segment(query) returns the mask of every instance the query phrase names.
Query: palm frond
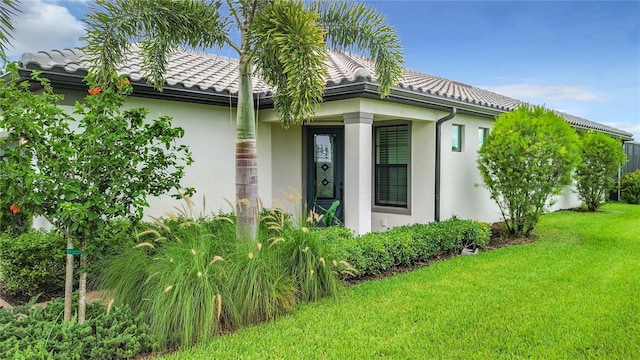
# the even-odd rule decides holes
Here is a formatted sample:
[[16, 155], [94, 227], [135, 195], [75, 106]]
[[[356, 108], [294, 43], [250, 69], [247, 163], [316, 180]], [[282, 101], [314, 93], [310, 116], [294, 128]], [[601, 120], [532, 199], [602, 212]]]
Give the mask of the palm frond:
[[220, 2], [208, 2], [201, 0], [99, 0], [91, 6], [84, 22], [87, 28], [87, 34], [83, 39], [88, 44], [83, 48], [89, 57], [90, 69], [94, 81], [98, 86], [115, 82], [117, 69], [124, 64], [131, 42], [140, 42], [143, 59], [142, 64], [147, 73], [147, 80], [157, 88], [162, 89], [168, 57], [175, 48], [182, 45], [205, 48], [224, 45], [231, 42], [227, 36], [229, 22], [219, 14]]
[[326, 40], [329, 48], [337, 50], [349, 50], [353, 48], [376, 61], [376, 80], [379, 85], [379, 91], [382, 97], [388, 96], [392, 87], [399, 82], [403, 74], [402, 65], [404, 61], [398, 37], [394, 29], [387, 25], [385, 17], [374, 9], [360, 3], [342, 1], [330, 2], [321, 2], [317, 1], [310, 4], [310, 8], [319, 13], [319, 20], [327, 32]]
[[249, 32], [255, 69], [259, 71], [264, 80], [275, 88], [274, 98], [274, 106], [282, 123], [285, 127], [291, 124], [309, 119], [313, 116], [321, 101], [326, 83], [326, 67], [325, 62], [327, 55], [324, 38], [325, 31], [318, 21], [318, 12], [308, 10], [302, 1], [288, 0], [280, 0], [271, 3], [256, 14]]
[[15, 29], [13, 25], [12, 17], [21, 12], [19, 8], [20, 1], [16, 0], [1, 0], [0, 3], [0, 58], [4, 60], [6, 59], [6, 51], [11, 39], [13, 38], [12, 33]]

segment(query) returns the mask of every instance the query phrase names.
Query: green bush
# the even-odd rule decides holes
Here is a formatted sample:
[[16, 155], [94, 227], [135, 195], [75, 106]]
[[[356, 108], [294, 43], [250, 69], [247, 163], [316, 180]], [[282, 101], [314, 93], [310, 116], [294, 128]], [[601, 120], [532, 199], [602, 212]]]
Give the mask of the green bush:
[[[441, 253], [456, 252], [467, 246], [477, 246], [481, 247], [487, 245], [490, 239], [491, 232], [488, 224], [470, 220], [462, 220], [455, 217], [445, 221], [423, 224], [409, 225], [393, 228], [385, 232], [375, 233], [370, 233], [354, 238], [348, 230], [331, 228], [324, 230], [318, 230], [321, 239], [330, 258], [343, 260], [354, 268], [356, 276], [362, 276], [375, 275], [387, 270], [394, 266], [410, 266], [418, 262], [424, 261]], [[344, 272], [350, 275], [352, 272]]]
[[49, 293], [59, 291], [64, 288], [65, 261], [66, 255], [65, 251], [66, 241], [58, 233], [42, 230], [33, 230], [15, 237], [8, 234], [0, 234], [0, 270], [4, 284], [1, 292], [14, 296], [31, 297], [43, 293]]
[[[10, 234], [0, 234], [0, 273], [2, 273], [4, 285], [2, 291], [9, 295], [28, 298], [40, 294], [58, 293], [64, 289], [64, 284], [66, 260], [66, 240], [55, 231], [37, 230], [31, 230], [18, 236], [14, 236]], [[106, 235], [95, 239], [87, 247], [88, 260], [86, 269], [89, 279], [95, 279], [101, 272], [105, 260], [119, 255], [126, 249], [134, 245], [133, 229], [128, 221], [117, 221], [109, 225]], [[80, 259], [76, 257], [76, 263]]]
[[552, 111], [542, 107], [523, 105], [515, 110], [499, 115], [492, 129], [478, 153], [477, 164], [485, 186], [489, 190], [490, 196], [497, 204], [504, 218], [510, 236], [529, 236], [535, 227], [541, 215], [552, 200], [554, 195], [560, 194], [571, 182], [571, 175], [579, 159], [578, 138], [575, 130], [559, 116]]
[[628, 203], [633, 204], [640, 204], [640, 170], [636, 170], [636, 171], [629, 173], [624, 174], [621, 179], [621, 185], [620, 183], [621, 192], [621, 196], [622, 200]]
[[288, 313], [293, 309], [297, 302], [297, 290], [294, 277], [290, 275], [286, 269], [287, 264], [281, 263], [276, 251], [272, 248], [258, 243], [254, 244], [241, 241], [232, 257], [229, 268], [228, 288], [227, 292], [230, 296], [225, 301], [230, 312], [229, 316], [233, 328], [269, 321]]
[[197, 341], [210, 338], [223, 331], [270, 320], [290, 312], [299, 301], [311, 301], [334, 294], [342, 287], [335, 273], [348, 268], [345, 264], [329, 258], [318, 232], [305, 229], [296, 229], [289, 215], [276, 211], [263, 214], [259, 242], [237, 242], [233, 216], [225, 215], [209, 218], [189, 219], [184, 215], [158, 221], [140, 234], [136, 245], [125, 250], [121, 255], [106, 262], [97, 286], [109, 290], [116, 304], [127, 304], [136, 312], [144, 313], [152, 331], [158, 338], [161, 348], [192, 345]]
[[55, 299], [45, 307], [27, 305], [10, 309], [0, 309], [0, 358], [5, 359], [132, 359], [138, 354], [152, 351], [156, 346], [156, 342], [149, 334], [148, 326], [143, 323], [141, 315], [133, 313], [129, 307], [113, 307], [108, 311], [100, 304], [90, 304], [87, 308], [87, 318], [85, 323], [81, 325], [74, 320], [62, 323], [63, 299]]
[[614, 178], [618, 172], [621, 166], [626, 160], [626, 156], [621, 146], [620, 141], [613, 138], [600, 132], [589, 131], [582, 134], [580, 138], [580, 145], [581, 161], [579, 162], [574, 175], [578, 195], [589, 211], [596, 211], [605, 201], [610, 191], [614, 189], [615, 182]]

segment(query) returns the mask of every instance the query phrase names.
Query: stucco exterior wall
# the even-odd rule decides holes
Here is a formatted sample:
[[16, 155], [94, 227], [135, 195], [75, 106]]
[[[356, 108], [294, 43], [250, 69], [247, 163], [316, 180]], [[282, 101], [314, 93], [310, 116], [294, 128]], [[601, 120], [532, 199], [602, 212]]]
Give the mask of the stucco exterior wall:
[[[492, 222], [500, 219], [500, 213], [494, 201], [490, 199], [489, 193], [482, 185], [482, 180], [476, 164], [477, 152], [479, 148], [478, 133], [480, 127], [487, 128], [492, 128], [492, 119], [464, 114], [459, 114], [452, 119], [442, 124], [442, 165], [441, 194], [441, 210], [440, 219], [445, 220], [455, 215], [461, 218], [468, 218]], [[462, 151], [458, 152], [452, 151], [452, 126], [455, 124], [463, 126]]]
[[[193, 199], [198, 210], [202, 209], [203, 199], [206, 199], [206, 213], [232, 210], [225, 199], [234, 202], [235, 195], [235, 110], [222, 106], [213, 106], [173, 101], [129, 97], [125, 107], [144, 107], [150, 110], [147, 119], [151, 120], [163, 115], [173, 116], [173, 125], [185, 128], [185, 136], [180, 142], [189, 146], [193, 154], [194, 164], [187, 168], [183, 184], [198, 190]], [[350, 99], [323, 104], [315, 124], [342, 124], [342, 114], [361, 111], [373, 113], [373, 126], [389, 121], [409, 121], [411, 126], [410, 210], [407, 215], [374, 208], [371, 212], [371, 231], [382, 231], [397, 226], [415, 223], [427, 223], [434, 220], [435, 188], [435, 121], [448, 114], [445, 112], [369, 99]], [[479, 128], [492, 128], [492, 118], [459, 114], [442, 125], [442, 158], [440, 219], [444, 220], [454, 216], [492, 222], [500, 220], [500, 212], [484, 187], [476, 165]], [[283, 192], [290, 192], [291, 187], [304, 194], [303, 176], [304, 172], [302, 126], [295, 126], [285, 129], [273, 118], [272, 110], [261, 111], [258, 135], [259, 195], [265, 207], [282, 206]], [[183, 203], [167, 196], [149, 199], [150, 207], [144, 212], [148, 216], [163, 216]], [[579, 206], [579, 200], [571, 188], [567, 188], [548, 211]], [[451, 151], [451, 131], [453, 123], [464, 126], [461, 152]], [[73, 102], [84, 97], [83, 92], [67, 93], [64, 107], [71, 112]], [[345, 169], [345, 176], [349, 176], [349, 169]]]
[[274, 200], [272, 205], [280, 207], [289, 207], [286, 201], [285, 193], [290, 194], [292, 190], [297, 191], [303, 194], [303, 159], [302, 128], [298, 125], [284, 129], [278, 122], [271, 123], [272, 163], [272, 193]]
[[[173, 117], [172, 125], [182, 127], [185, 131], [185, 136], [178, 142], [188, 145], [195, 163], [185, 169], [185, 176], [182, 183], [186, 187], [196, 188], [196, 193], [192, 199], [199, 213], [203, 211], [203, 203], [207, 202], [204, 214], [217, 213], [221, 211], [228, 212], [232, 210], [226, 199], [233, 203], [235, 199], [235, 145], [236, 131], [235, 110], [227, 107], [143, 98], [131, 96], [126, 101], [124, 108], [144, 107], [150, 111], [146, 119], [150, 121], [165, 115]], [[271, 148], [271, 123], [260, 123], [257, 129], [258, 159], [259, 194], [264, 206], [271, 206], [272, 195]], [[146, 220], [150, 220], [149, 216], [158, 217], [176, 211], [175, 207], [181, 207], [184, 203], [169, 196], [149, 197], [149, 208], [145, 210]], [[72, 111], [71, 105], [74, 101], [83, 98], [84, 94], [76, 92], [66, 94], [64, 106], [68, 111]]]

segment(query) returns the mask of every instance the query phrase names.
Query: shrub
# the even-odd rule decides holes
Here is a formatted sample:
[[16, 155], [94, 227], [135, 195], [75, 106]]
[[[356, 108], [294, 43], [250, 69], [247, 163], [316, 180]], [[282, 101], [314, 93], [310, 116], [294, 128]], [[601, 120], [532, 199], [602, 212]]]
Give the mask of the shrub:
[[42, 230], [32, 230], [16, 237], [8, 234], [0, 235], [0, 273], [2, 273], [4, 283], [2, 291], [8, 295], [23, 297], [31, 297], [43, 293], [49, 293], [59, 291], [64, 288], [64, 280], [66, 255], [65, 251], [66, 245], [66, 240], [56, 233]]
[[[9, 234], [0, 235], [0, 271], [3, 275], [4, 285], [2, 291], [9, 295], [24, 298], [29, 298], [38, 294], [50, 294], [60, 293], [64, 288], [64, 278], [66, 262], [66, 240], [56, 232], [43, 230], [32, 230], [17, 237]], [[134, 243], [133, 229], [129, 221], [115, 221], [110, 223], [107, 232], [102, 236], [93, 240], [87, 248], [87, 272], [91, 278], [98, 276], [103, 268], [103, 262], [108, 259], [120, 255], [126, 248], [130, 248]]]
[[640, 170], [636, 170], [636, 171], [629, 173], [624, 174], [621, 179], [621, 196], [622, 200], [631, 204], [640, 204]]
[[596, 211], [605, 201], [609, 191], [613, 189], [615, 184], [614, 177], [619, 170], [621, 165], [626, 161], [626, 156], [619, 141], [599, 132], [588, 131], [580, 136], [580, 146], [581, 160], [576, 169], [574, 176], [576, 180], [577, 193], [582, 201], [587, 207], [589, 211]]
[[355, 271], [347, 271], [342, 274], [364, 276], [375, 275], [387, 270], [394, 266], [410, 266], [418, 262], [424, 261], [441, 253], [456, 252], [467, 246], [485, 246], [489, 242], [491, 233], [489, 224], [479, 222], [471, 220], [462, 220], [455, 217], [445, 221], [426, 224], [409, 225], [393, 228], [385, 232], [375, 233], [370, 233], [357, 237], [353, 237], [348, 230], [338, 230], [334, 229], [318, 230], [321, 240], [330, 259], [344, 259], [345, 269], [351, 265]]
[[484, 184], [501, 211], [510, 235], [515, 236], [529, 236], [548, 204], [552, 202], [553, 195], [560, 194], [571, 181], [571, 174], [579, 158], [576, 133], [566, 122], [552, 111], [543, 108], [524, 105], [515, 110], [499, 116], [480, 150], [477, 162]]
[[10, 309], [0, 309], [0, 358], [7, 359], [132, 359], [138, 354], [151, 351], [156, 347], [154, 339], [150, 336], [148, 326], [143, 323], [141, 315], [133, 313], [129, 307], [113, 307], [107, 312], [105, 308], [98, 304], [92, 304], [87, 307], [87, 320], [83, 325], [74, 321], [62, 323], [63, 299], [55, 299], [45, 307], [27, 305]]

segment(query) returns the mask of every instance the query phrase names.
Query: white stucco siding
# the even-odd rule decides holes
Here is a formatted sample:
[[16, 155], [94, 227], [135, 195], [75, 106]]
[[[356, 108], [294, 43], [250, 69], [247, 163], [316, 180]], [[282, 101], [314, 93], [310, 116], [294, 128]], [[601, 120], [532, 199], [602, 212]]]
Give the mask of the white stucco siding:
[[302, 167], [303, 163], [302, 156], [303, 152], [302, 143], [302, 128], [298, 124], [285, 129], [278, 123], [271, 123], [271, 140], [272, 146], [271, 150], [272, 162], [272, 195], [275, 200], [272, 205], [282, 207], [290, 204], [285, 204], [285, 193], [290, 194], [293, 189], [303, 194], [303, 172]]
[[[494, 201], [490, 199], [489, 193], [482, 185], [482, 180], [476, 163], [479, 146], [478, 136], [479, 128], [492, 128], [492, 119], [464, 114], [458, 114], [452, 119], [442, 124], [442, 135], [441, 190], [441, 204], [440, 219], [445, 220], [454, 215], [459, 217], [491, 222], [498, 221], [501, 216], [498, 208]], [[452, 151], [452, 126], [455, 124], [463, 126], [462, 151], [458, 152]]]
[[[231, 207], [224, 199], [235, 202], [235, 147], [236, 129], [235, 110], [228, 107], [144, 98], [130, 96], [126, 101], [124, 108], [144, 107], [148, 109], [147, 121], [151, 121], [165, 115], [173, 118], [172, 124], [183, 128], [186, 134], [178, 143], [188, 145], [195, 163], [185, 169], [185, 176], [182, 182], [183, 186], [196, 188], [196, 193], [193, 198], [198, 213], [202, 213], [203, 201], [206, 201], [205, 214], [231, 211]], [[257, 129], [259, 195], [264, 206], [271, 206], [272, 194], [271, 175], [271, 124], [260, 124]], [[169, 196], [149, 197], [149, 207], [145, 210], [146, 220], [151, 219], [147, 216], [159, 217], [176, 211], [176, 207], [181, 207], [185, 203]], [[84, 93], [72, 92], [65, 94], [64, 109], [73, 112], [71, 105], [84, 97]]]
[[553, 197], [554, 203], [546, 210], [549, 212], [556, 211], [562, 209], [568, 209], [575, 208], [581, 206], [581, 202], [575, 190], [575, 188], [573, 185], [565, 188], [562, 194]]
[[[202, 209], [202, 203], [206, 199], [206, 212], [230, 212], [231, 208], [227, 201], [235, 202], [235, 149], [236, 129], [235, 110], [225, 107], [150, 99], [130, 98], [126, 106], [134, 107], [141, 106], [150, 110], [148, 121], [163, 115], [172, 116], [174, 126], [181, 126], [186, 132], [180, 143], [188, 145], [195, 162], [185, 170], [183, 186], [196, 188], [196, 194], [193, 198], [197, 209]], [[272, 197], [271, 192], [271, 125], [259, 123], [257, 130], [259, 195], [264, 206], [270, 206]], [[167, 196], [149, 199], [150, 207], [144, 214], [152, 216], [161, 216], [168, 212], [174, 211], [174, 206], [180, 206], [182, 203]]]

